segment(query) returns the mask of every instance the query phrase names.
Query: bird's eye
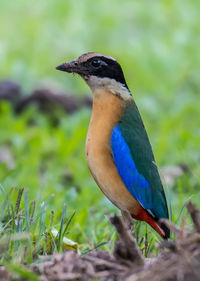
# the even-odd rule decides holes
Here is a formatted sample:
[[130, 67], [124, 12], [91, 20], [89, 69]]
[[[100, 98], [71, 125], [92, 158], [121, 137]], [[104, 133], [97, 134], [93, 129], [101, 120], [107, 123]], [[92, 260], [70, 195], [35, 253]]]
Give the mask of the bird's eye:
[[96, 59], [91, 62], [92, 66], [97, 68], [98, 67], [101, 65], [101, 60], [97, 59]]

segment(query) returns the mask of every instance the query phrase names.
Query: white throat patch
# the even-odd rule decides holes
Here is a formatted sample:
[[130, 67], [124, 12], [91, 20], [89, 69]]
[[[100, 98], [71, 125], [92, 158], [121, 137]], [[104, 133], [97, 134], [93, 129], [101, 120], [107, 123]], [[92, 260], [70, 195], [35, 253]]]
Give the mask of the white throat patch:
[[132, 99], [131, 94], [127, 88], [122, 84], [114, 79], [108, 78], [101, 78], [96, 76], [90, 75], [92, 76], [82, 76], [83, 78], [89, 86], [91, 88], [92, 92], [96, 92], [102, 90], [107, 90], [111, 92], [116, 95], [125, 100]]

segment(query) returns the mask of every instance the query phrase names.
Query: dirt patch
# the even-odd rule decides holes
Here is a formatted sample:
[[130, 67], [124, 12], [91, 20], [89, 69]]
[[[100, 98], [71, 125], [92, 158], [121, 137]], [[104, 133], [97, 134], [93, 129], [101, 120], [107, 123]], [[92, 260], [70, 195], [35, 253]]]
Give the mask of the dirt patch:
[[5, 100], [11, 103], [15, 109], [16, 113], [20, 113], [32, 104], [36, 104], [41, 111], [48, 112], [52, 113], [52, 111], [58, 108], [62, 109], [66, 112], [70, 114], [75, 112], [83, 107], [91, 107], [92, 101], [91, 96], [80, 98], [75, 98], [79, 95], [67, 93], [66, 92], [62, 93], [56, 90], [50, 89], [36, 89], [30, 93], [22, 94], [21, 88], [18, 84], [14, 82], [9, 80], [4, 81], [0, 82], [0, 100]]
[[148, 280], [159, 281], [195, 281], [200, 280], [200, 214], [191, 201], [187, 206], [188, 211], [194, 223], [195, 231], [191, 232], [184, 226], [180, 229], [170, 222], [166, 220], [163, 221], [177, 237], [177, 240], [171, 241], [163, 241], [159, 247], [161, 251], [158, 257], [151, 259], [145, 259], [138, 248], [132, 236], [119, 217], [115, 216], [109, 220], [115, 227], [119, 235], [119, 239], [115, 244], [115, 248], [113, 254], [103, 251], [94, 251], [88, 254], [81, 256], [72, 251], [61, 254], [56, 254], [49, 260], [37, 265], [31, 266], [31, 269], [41, 277], [41, 280], [52, 281], [70, 280], [85, 281], [91, 280], [120, 281], [144, 281]]

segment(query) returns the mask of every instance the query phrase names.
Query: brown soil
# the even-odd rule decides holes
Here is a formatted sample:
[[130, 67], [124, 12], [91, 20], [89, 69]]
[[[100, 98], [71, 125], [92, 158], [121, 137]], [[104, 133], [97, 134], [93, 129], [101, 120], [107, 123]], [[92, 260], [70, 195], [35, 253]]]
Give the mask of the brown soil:
[[190, 201], [187, 207], [193, 221], [196, 231], [191, 232], [184, 227], [180, 229], [170, 222], [165, 220], [163, 221], [177, 237], [177, 241], [163, 241], [160, 246], [161, 252], [159, 256], [153, 259], [145, 259], [138, 248], [132, 236], [119, 217], [115, 216], [109, 220], [115, 227], [119, 235], [119, 239], [115, 244], [115, 248], [113, 254], [103, 251], [95, 251], [83, 256], [79, 256], [76, 252], [67, 252], [63, 254], [57, 254], [49, 261], [44, 262], [42, 266], [34, 266], [32, 269], [41, 275], [44, 280], [54, 281], [65, 280], [81, 280], [85, 281], [97, 278], [101, 280], [114, 281], [144, 281], [148, 280], [161, 281], [193, 281], [200, 280], [200, 214]]
[[[194, 223], [195, 231], [191, 232], [184, 226], [180, 229], [170, 222], [166, 220], [163, 221], [177, 237], [177, 240], [171, 241], [163, 241], [159, 247], [161, 252], [156, 258], [150, 259], [145, 259], [138, 248], [132, 236], [125, 226], [120, 218], [116, 216], [110, 219], [111, 223], [115, 226], [119, 236], [119, 240], [115, 244], [115, 248], [113, 253], [109, 253], [105, 251], [93, 251], [85, 255], [81, 256], [75, 252], [69, 251], [62, 254], [55, 254], [48, 260], [46, 260], [40, 264], [28, 266], [29, 269], [39, 275], [40, 280], [47, 281], [59, 281], [70, 280], [85, 281], [94, 280], [117, 281], [145, 281], [149, 280], [158, 281], [195, 281], [200, 280], [200, 214], [191, 201], [187, 206], [190, 215]], [[0, 269], [0, 280], [13, 281], [10, 275], [2, 266]]]

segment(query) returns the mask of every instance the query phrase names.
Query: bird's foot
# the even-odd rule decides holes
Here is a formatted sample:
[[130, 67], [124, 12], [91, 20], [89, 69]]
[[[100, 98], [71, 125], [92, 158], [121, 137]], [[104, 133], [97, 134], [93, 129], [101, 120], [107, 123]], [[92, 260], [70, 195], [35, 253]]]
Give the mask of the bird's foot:
[[122, 210], [121, 211], [123, 220], [127, 228], [131, 233], [134, 227], [133, 219], [132, 218], [129, 212]]

